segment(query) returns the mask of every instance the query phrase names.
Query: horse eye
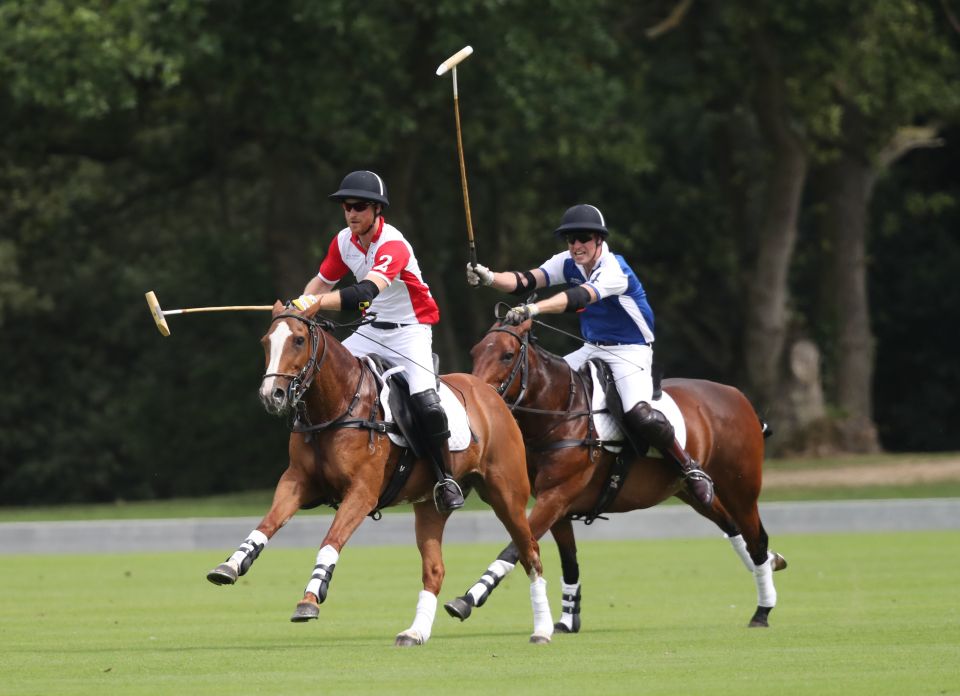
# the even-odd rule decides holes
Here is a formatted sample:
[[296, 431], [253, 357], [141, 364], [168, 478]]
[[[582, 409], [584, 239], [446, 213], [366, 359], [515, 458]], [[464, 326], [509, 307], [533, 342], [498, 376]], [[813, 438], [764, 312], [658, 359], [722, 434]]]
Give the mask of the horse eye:
[[302, 346], [305, 342], [305, 337], [301, 336], [296, 336], [294, 340], [295, 345], [298, 346]]
[[515, 354], [512, 352], [508, 352], [504, 354], [503, 359], [505, 361], [512, 361], [514, 357]]

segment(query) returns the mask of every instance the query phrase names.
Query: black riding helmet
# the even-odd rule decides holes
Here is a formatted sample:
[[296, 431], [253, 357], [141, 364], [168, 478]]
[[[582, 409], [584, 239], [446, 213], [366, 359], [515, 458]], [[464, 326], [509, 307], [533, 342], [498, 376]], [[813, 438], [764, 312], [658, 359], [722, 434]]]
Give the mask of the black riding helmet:
[[603, 215], [597, 207], [587, 204], [578, 204], [567, 209], [561, 218], [560, 225], [554, 232], [555, 237], [562, 238], [572, 232], [580, 231], [599, 232], [605, 239], [609, 234]]
[[389, 204], [386, 185], [381, 177], [372, 171], [363, 170], [349, 173], [342, 180], [339, 190], [328, 197], [335, 200], [357, 199], [375, 202], [387, 207]]

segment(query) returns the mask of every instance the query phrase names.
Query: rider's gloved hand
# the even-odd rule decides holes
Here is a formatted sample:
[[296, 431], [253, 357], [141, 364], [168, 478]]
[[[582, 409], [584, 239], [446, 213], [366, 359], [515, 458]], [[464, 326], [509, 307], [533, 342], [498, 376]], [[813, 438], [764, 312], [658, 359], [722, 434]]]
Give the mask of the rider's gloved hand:
[[502, 323], [510, 325], [518, 325], [540, 313], [539, 307], [535, 304], [525, 304], [510, 309], [504, 317]]
[[488, 268], [480, 264], [468, 263], [466, 269], [466, 275], [468, 284], [475, 287], [480, 285], [489, 286], [494, 282], [494, 273]]
[[306, 294], [292, 300], [291, 304], [299, 310], [304, 311], [319, 301], [319, 297], [316, 295], [310, 294]]

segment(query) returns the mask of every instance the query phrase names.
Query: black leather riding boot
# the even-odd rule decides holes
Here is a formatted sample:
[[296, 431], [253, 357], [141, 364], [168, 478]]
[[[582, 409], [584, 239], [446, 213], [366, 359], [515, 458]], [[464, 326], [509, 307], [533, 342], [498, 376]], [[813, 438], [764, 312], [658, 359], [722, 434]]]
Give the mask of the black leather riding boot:
[[435, 390], [431, 389], [410, 396], [423, 433], [428, 456], [432, 464], [437, 482], [433, 491], [434, 502], [439, 512], [449, 512], [463, 506], [465, 501], [460, 486], [452, 476], [452, 456], [449, 449], [448, 439], [450, 435], [446, 415], [441, 406], [439, 396]]
[[687, 488], [696, 499], [705, 506], [709, 506], [712, 502], [714, 494], [712, 479], [700, 467], [698, 462], [690, 456], [688, 452], [681, 447], [678, 441], [674, 437], [673, 442], [666, 451], [661, 450], [665, 456], [668, 456], [678, 464], [686, 482]]
[[465, 502], [462, 491], [457, 481], [450, 476], [452, 469], [452, 456], [449, 449], [447, 436], [431, 439], [428, 443], [431, 458], [434, 462], [438, 481], [434, 488], [433, 494], [435, 504], [439, 512], [450, 512], [463, 506]]
[[704, 506], [710, 506], [714, 495], [712, 479], [702, 470], [697, 462], [680, 445], [675, 436], [674, 428], [663, 414], [645, 402], [641, 402], [624, 415], [624, 422], [627, 427], [627, 433], [637, 450], [636, 440], [654, 446], [666, 457], [674, 461], [679, 467], [690, 493]]

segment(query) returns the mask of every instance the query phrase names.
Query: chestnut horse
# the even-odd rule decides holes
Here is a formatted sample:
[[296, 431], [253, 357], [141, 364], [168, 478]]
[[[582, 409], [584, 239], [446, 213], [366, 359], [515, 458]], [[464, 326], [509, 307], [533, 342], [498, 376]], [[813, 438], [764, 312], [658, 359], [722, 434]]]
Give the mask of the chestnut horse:
[[[416, 542], [422, 558], [422, 583], [413, 624], [395, 637], [396, 646], [422, 645], [430, 636], [445, 571], [441, 551], [442, 532], [449, 514], [439, 514], [432, 501], [433, 472], [426, 462], [417, 460], [410, 466], [407, 448], [394, 444], [386, 432], [394, 425], [383, 421], [379, 379], [368, 361], [356, 358], [329, 331], [334, 324], [314, 317], [315, 311], [291, 312], [278, 302], [274, 307], [270, 329], [262, 339], [267, 365], [260, 389], [260, 399], [270, 414], [295, 414], [289, 444], [289, 465], [278, 481], [271, 508], [257, 527], [227, 560], [209, 572], [206, 578], [217, 585], [231, 584], [247, 572], [270, 538], [301, 508], [324, 503], [337, 507], [335, 517], [320, 545], [315, 568], [290, 621], [303, 622], [317, 618], [341, 550], [365, 518], [382, 507], [405, 502], [413, 502]], [[440, 378], [465, 408], [471, 433], [468, 448], [453, 452], [453, 475], [489, 503], [508, 532], [531, 581], [531, 601], [534, 612], [534, 631], [529, 642], [548, 643], [553, 629], [537, 542], [531, 533], [524, 509], [531, 493], [521, 433], [507, 405], [484, 382], [469, 374], [449, 374]], [[397, 477], [397, 471], [408, 471], [408, 478]]]
[[[692, 379], [668, 379], [662, 385], [678, 405], [686, 425], [686, 448], [715, 482], [715, 497], [707, 508], [686, 492], [678, 467], [663, 459], [636, 455], [628, 444], [622, 448], [623, 460], [599, 443], [591, 421], [591, 391], [588, 365], [575, 372], [563, 359], [539, 346], [532, 335], [531, 319], [516, 327], [495, 324], [472, 350], [473, 374], [497, 389], [514, 413], [524, 437], [536, 503], [528, 516], [532, 531], [538, 540], [549, 528], [559, 548], [563, 576], [562, 615], [554, 629], [563, 633], [580, 631], [580, 587], [575, 538], [570, 518], [585, 518], [588, 524], [604, 513], [622, 512], [652, 507], [675, 495], [718, 526], [726, 535], [740, 558], [756, 580], [758, 604], [749, 626], [768, 626], [768, 616], [777, 601], [771, 572], [787, 567], [783, 557], [768, 550], [768, 538], [758, 514], [757, 501], [761, 489], [765, 428], [747, 398], [736, 388], [708, 381]], [[465, 620], [475, 606], [481, 606], [506, 573], [513, 569], [517, 556], [511, 544], [466, 594], [444, 605], [450, 615]]]

